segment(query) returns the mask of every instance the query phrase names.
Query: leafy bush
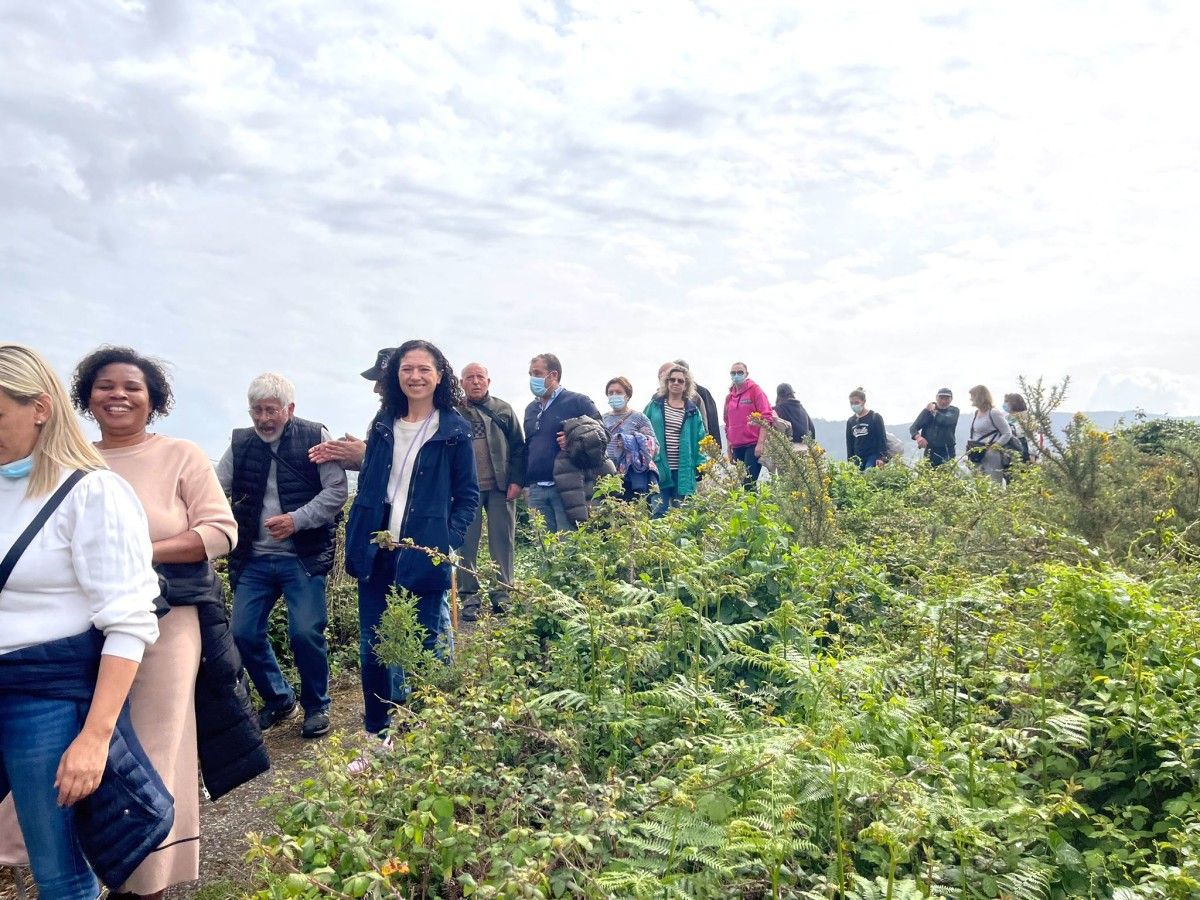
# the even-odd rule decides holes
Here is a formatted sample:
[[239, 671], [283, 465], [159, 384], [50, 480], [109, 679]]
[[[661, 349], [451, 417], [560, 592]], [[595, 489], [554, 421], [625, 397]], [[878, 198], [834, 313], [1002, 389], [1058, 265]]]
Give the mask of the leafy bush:
[[[262, 872], [257, 897], [1097, 897], [1194, 897], [1200, 856], [1200, 625], [1195, 558], [1164, 549], [1164, 527], [1185, 538], [1192, 522], [1177, 510], [1166, 526], [1154, 504], [1173, 496], [1164, 480], [1116, 517], [1108, 482], [1086, 432], [1062, 445], [1074, 468], [1029, 467], [1008, 486], [900, 462], [864, 473], [823, 458], [782, 459], [775, 482], [748, 493], [713, 470], [706, 490], [658, 520], [641, 505], [606, 499], [585, 529], [561, 536], [536, 530], [521, 557], [512, 614], [487, 620], [461, 644], [452, 669], [415, 658], [412, 603], [393, 605], [382, 634], [416, 670], [414, 699], [395, 713], [394, 747], [356, 778], [344, 766], [357, 747], [332, 740], [318, 752], [310, 779], [280, 788], [277, 831], [251, 841]], [[1076, 534], [1071, 525], [1102, 518], [1136, 532], [1156, 529], [1152, 553]], [[1085, 504], [1066, 479], [1097, 485]]]

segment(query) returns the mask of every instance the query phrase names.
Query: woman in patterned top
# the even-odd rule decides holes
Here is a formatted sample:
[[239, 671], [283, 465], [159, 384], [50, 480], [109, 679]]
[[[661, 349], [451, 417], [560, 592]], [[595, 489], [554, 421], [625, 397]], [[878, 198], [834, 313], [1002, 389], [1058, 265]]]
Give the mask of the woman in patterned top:
[[651, 480], [643, 463], [648, 463], [650, 472], [654, 470], [653, 461], [657, 448], [657, 444], [652, 426], [648, 418], [629, 405], [632, 395], [632, 383], [622, 375], [609, 380], [605, 388], [608, 404], [611, 411], [603, 416], [602, 422], [610, 437], [606, 452], [607, 458], [613, 461], [618, 473], [623, 476], [625, 488], [623, 499], [630, 500], [649, 491]]
[[655, 514], [662, 515], [670, 507], [696, 491], [697, 467], [701, 461], [700, 442], [705, 433], [703, 424], [695, 399], [694, 383], [688, 369], [678, 365], [672, 365], [662, 374], [659, 391], [644, 410], [645, 414], [652, 424], [658, 446], [656, 458], [660, 488], [660, 501]]

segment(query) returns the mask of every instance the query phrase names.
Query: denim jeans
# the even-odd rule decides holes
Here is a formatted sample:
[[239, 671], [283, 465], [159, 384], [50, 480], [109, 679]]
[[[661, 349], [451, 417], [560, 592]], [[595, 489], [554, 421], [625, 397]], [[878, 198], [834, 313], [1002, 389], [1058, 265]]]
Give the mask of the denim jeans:
[[541, 514], [545, 520], [547, 529], [552, 532], [559, 532], [575, 530], [575, 525], [568, 516], [560, 495], [554, 486], [535, 484], [529, 487], [528, 503], [531, 509], [535, 510]]
[[76, 833], [73, 808], [59, 808], [54, 783], [62, 754], [80, 732], [86, 717], [87, 705], [76, 701], [35, 697], [8, 692], [0, 694], [0, 762], [5, 772], [0, 779], [11, 787], [18, 820], [28, 851], [32, 872], [41, 897], [53, 900], [95, 900], [99, 893], [99, 884], [83, 855]]
[[288, 635], [301, 682], [300, 701], [306, 715], [326, 711], [330, 705], [328, 652], [326, 637], [327, 612], [325, 590], [326, 580], [324, 575], [308, 576], [295, 555], [263, 554], [252, 556], [241, 573], [235, 592], [231, 627], [235, 641], [247, 671], [267, 708], [278, 710], [290, 706], [296, 695], [284, 677], [267, 636], [269, 616], [280, 595], [284, 597], [288, 613]]
[[682, 498], [677, 492], [675, 486], [678, 475], [677, 470], [670, 470], [669, 481], [659, 481], [659, 493], [650, 497], [652, 517], [657, 518], [664, 516], [671, 507], [677, 506], [682, 502]]
[[742, 462], [747, 470], [747, 477], [744, 483], [746, 487], [754, 487], [758, 480], [762, 467], [760, 459], [754, 453], [756, 444], [730, 448], [733, 460]]
[[[409, 691], [402, 667], [384, 665], [375, 655], [378, 638], [376, 631], [386, 609], [389, 591], [394, 584], [395, 552], [380, 549], [376, 554], [370, 577], [359, 581], [360, 655], [361, 678], [364, 702], [364, 730], [370, 733], [379, 733], [387, 727], [388, 712], [391, 706], [406, 701]], [[417, 615], [426, 632], [423, 642], [425, 649], [433, 651], [445, 662], [449, 662], [453, 654], [454, 640], [447, 591], [417, 597]]]

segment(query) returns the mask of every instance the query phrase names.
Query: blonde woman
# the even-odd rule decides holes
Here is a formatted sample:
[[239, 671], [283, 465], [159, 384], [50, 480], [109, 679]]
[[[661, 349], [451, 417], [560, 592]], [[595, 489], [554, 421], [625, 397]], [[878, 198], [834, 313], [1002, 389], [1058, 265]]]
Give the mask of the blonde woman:
[[983, 385], [975, 385], [969, 392], [971, 402], [976, 410], [972, 420], [967, 447], [968, 460], [977, 467], [980, 473], [999, 483], [1004, 483], [1004, 458], [1003, 449], [1012, 437], [1012, 431], [1003, 413], [995, 408], [989, 389]]
[[[160, 788], [122, 710], [146, 648], [159, 636], [153, 604], [160, 590], [152, 565], [146, 518], [130, 485], [106, 469], [103, 459], [82, 433], [62, 384], [38, 353], [21, 345], [3, 343], [0, 347], [0, 556], [8, 555], [31, 535], [0, 591], [0, 798], [11, 792], [40, 896], [69, 900], [94, 900], [100, 889], [89, 859], [111, 888], [157, 844], [173, 816], [169, 802], [152, 808], [148, 830], [138, 825], [142, 810], [136, 803], [120, 828], [125, 839], [137, 828], [137, 850], [114, 863], [111, 854], [119, 833], [80, 828], [72, 806], [99, 790], [97, 804], [112, 786], [103, 778], [111, 747], [125, 741], [139, 761], [138, 785]], [[39, 512], [52, 509], [40, 528], [35, 527]]]
[[657, 447], [655, 461], [658, 472], [660, 492], [656, 515], [663, 515], [671, 505], [677, 505], [685, 497], [695, 493], [697, 481], [697, 469], [703, 460], [699, 445], [706, 432], [697, 403], [694, 382], [687, 368], [678, 364], [667, 367], [660, 377], [659, 391], [645, 408], [644, 413], [652, 426]]

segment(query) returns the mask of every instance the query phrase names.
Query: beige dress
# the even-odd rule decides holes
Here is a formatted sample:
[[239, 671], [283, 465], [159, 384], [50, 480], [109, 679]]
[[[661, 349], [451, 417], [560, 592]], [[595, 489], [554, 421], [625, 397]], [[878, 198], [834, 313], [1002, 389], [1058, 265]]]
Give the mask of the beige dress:
[[[129, 696], [133, 725], [149, 757], [175, 800], [175, 817], [172, 831], [160, 847], [152, 852], [121, 889], [125, 892], [149, 894], [199, 878], [199, 814], [198, 767], [194, 703], [195, 683], [200, 657], [200, 635], [195, 607], [175, 607], [159, 620], [159, 640], [147, 649]], [[152, 434], [144, 442], [132, 447], [100, 451], [112, 470], [130, 482], [145, 509], [153, 542], [193, 529], [201, 537], [209, 559], [225, 555], [236, 542], [236, 524], [210, 461], [199, 447], [190, 442]], [[10, 798], [0, 808], [0, 864], [27, 865], [28, 861]]]

